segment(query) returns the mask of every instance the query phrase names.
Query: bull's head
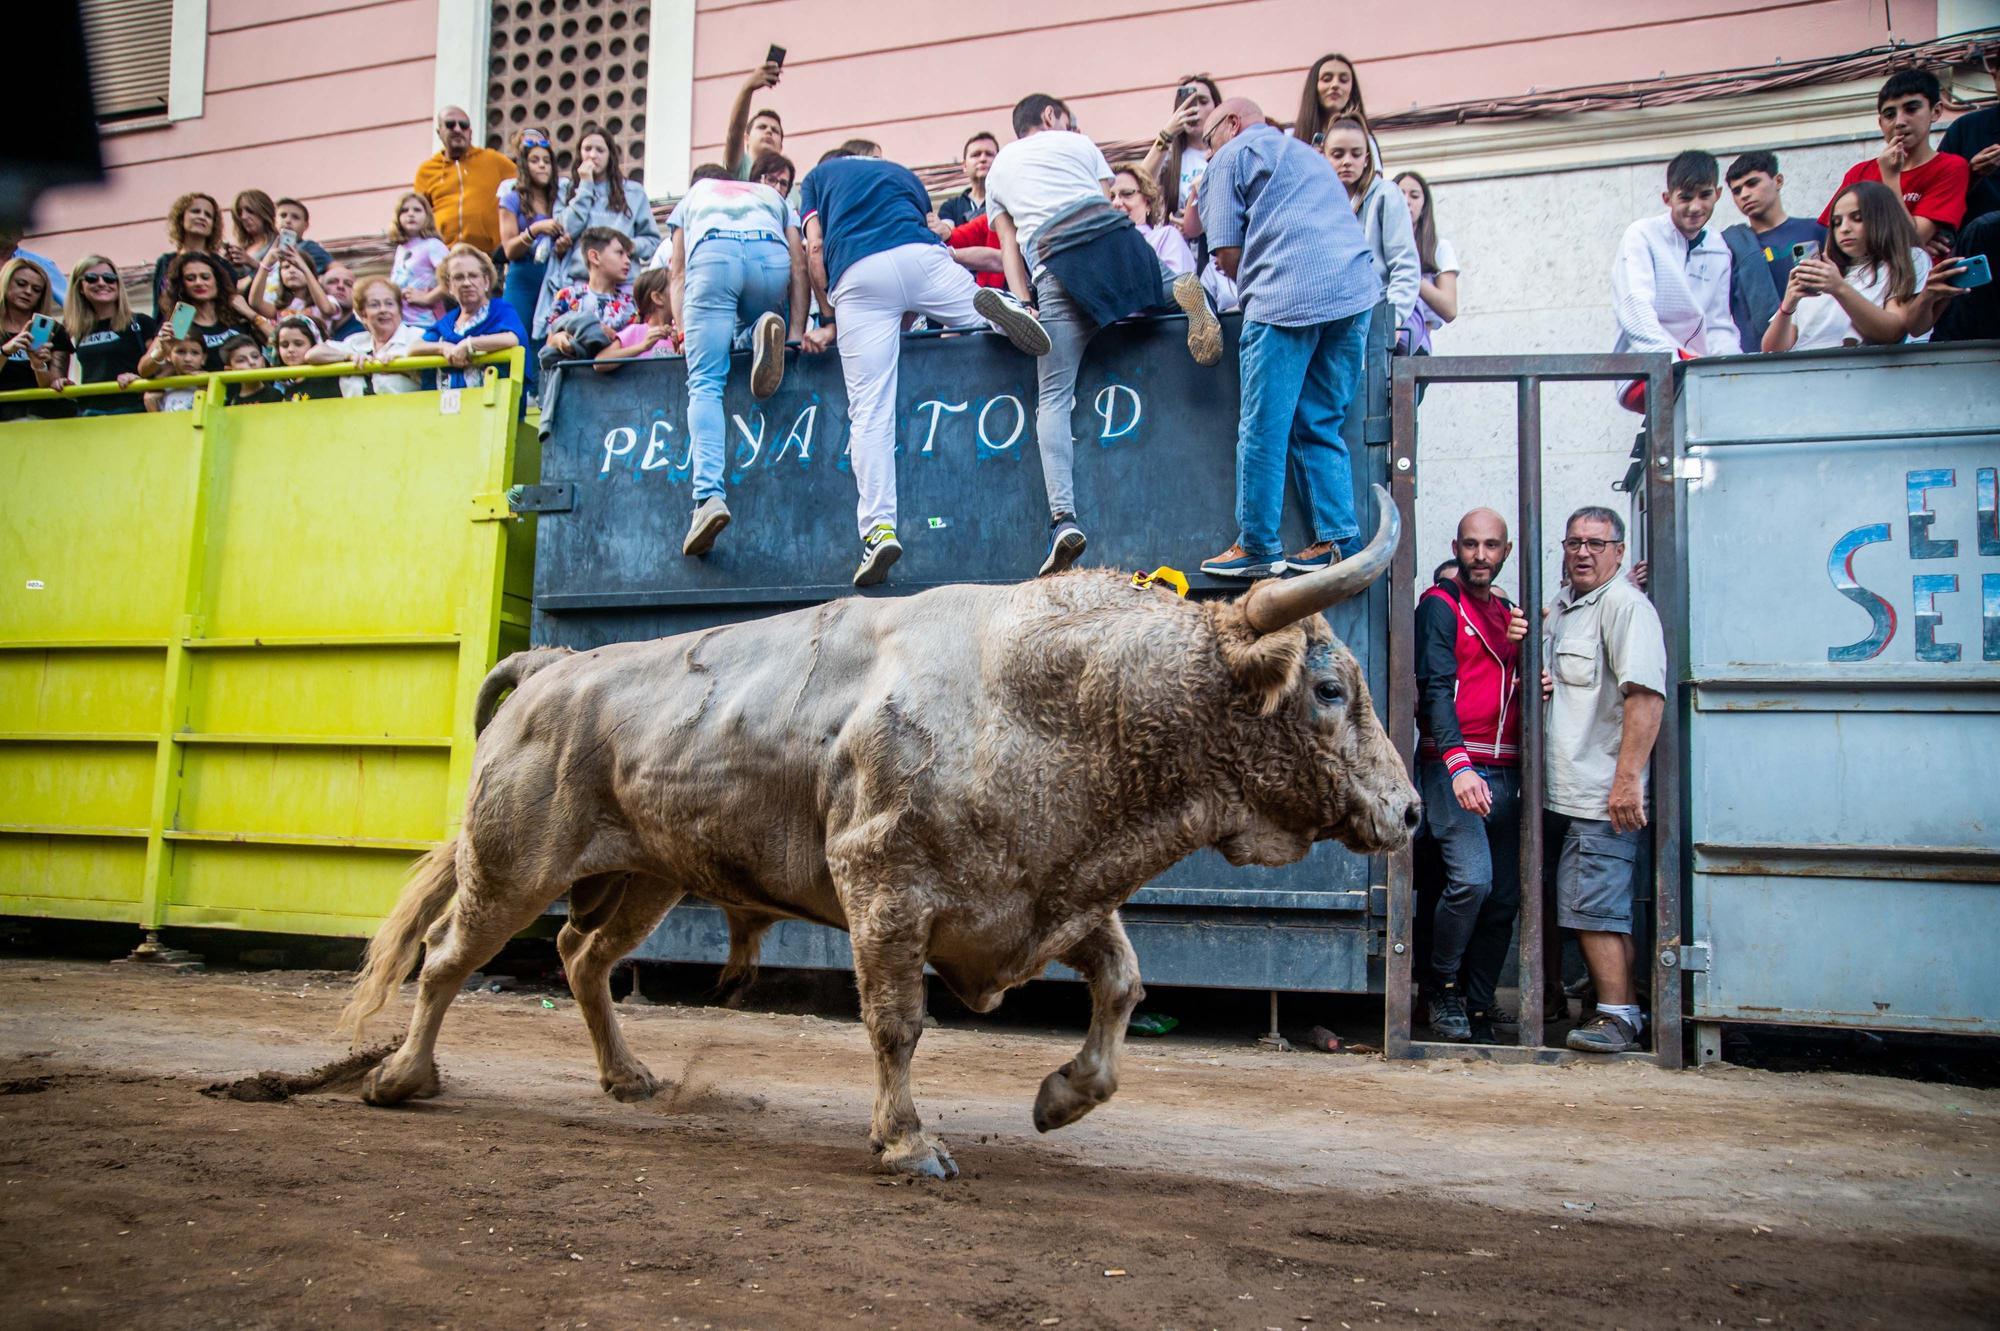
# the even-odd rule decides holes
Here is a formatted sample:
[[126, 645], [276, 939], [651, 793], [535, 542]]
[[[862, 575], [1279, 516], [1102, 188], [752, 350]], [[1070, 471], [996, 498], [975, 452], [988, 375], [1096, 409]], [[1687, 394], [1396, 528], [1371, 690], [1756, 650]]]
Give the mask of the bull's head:
[[1222, 840], [1219, 847], [1232, 863], [1289, 863], [1301, 857], [1315, 840], [1336, 838], [1358, 852], [1371, 853], [1401, 847], [1420, 820], [1421, 804], [1402, 763], [1376, 715], [1359, 663], [1328, 627], [1322, 612], [1363, 592], [1388, 569], [1400, 538], [1400, 517], [1386, 490], [1374, 486], [1380, 525], [1369, 545], [1355, 556], [1297, 579], [1259, 582], [1234, 602], [1218, 608], [1216, 622], [1225, 660], [1239, 688], [1251, 692], [1257, 717], [1240, 734], [1237, 760], [1250, 819], [1247, 826]]

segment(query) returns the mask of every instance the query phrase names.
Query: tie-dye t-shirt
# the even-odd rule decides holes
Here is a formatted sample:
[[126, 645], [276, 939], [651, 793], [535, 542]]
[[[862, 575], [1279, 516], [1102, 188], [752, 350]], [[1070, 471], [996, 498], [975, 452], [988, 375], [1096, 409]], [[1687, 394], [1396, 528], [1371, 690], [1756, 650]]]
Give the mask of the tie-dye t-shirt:
[[710, 178], [695, 182], [666, 221], [665, 230], [686, 229], [686, 249], [690, 254], [701, 242], [713, 233], [753, 234], [784, 243], [787, 228], [800, 226], [798, 215], [774, 188], [758, 183]]

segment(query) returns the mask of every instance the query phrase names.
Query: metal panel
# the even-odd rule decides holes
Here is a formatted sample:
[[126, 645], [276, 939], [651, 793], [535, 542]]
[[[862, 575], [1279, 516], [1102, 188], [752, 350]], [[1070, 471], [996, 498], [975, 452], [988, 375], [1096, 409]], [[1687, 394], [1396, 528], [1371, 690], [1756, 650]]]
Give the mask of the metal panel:
[[1993, 495], [2000, 464], [2000, 351], [1976, 345], [1895, 348], [1693, 366], [1686, 372], [1683, 453], [1692, 705], [1690, 735], [1693, 941], [1707, 948], [1709, 967], [1693, 976], [1695, 1019], [2000, 1033], [2000, 974], [1981, 945], [2000, 931], [2000, 834], [1990, 772], [2000, 744], [2000, 520]]
[[[565, 369], [544, 450], [544, 491], [568, 486], [567, 505], [539, 514], [534, 640], [583, 647], [657, 636], [782, 612], [846, 595], [859, 550], [846, 446], [847, 406], [837, 358], [789, 355], [785, 384], [760, 404], [747, 394], [747, 356], [736, 359], [727, 393], [731, 525], [710, 557], [691, 561], [678, 553], [690, 506], [684, 363], [675, 359], [628, 362], [614, 374]], [[1077, 503], [1092, 538], [1086, 564], [1144, 570], [1167, 564], [1188, 572], [1196, 596], [1237, 594], [1242, 585], [1203, 577], [1197, 565], [1233, 539], [1238, 319], [1228, 316], [1223, 363], [1207, 370], [1188, 361], [1180, 318], [1123, 322], [1099, 333], [1083, 363], [1075, 409]], [[900, 533], [906, 550], [889, 584], [867, 595], [902, 595], [951, 582], [1011, 582], [1033, 576], [1046, 551], [1047, 513], [1035, 438], [1035, 365], [995, 336], [910, 335], [903, 341], [898, 385]], [[1330, 842], [1287, 868], [1234, 868], [1210, 851], [1177, 864], [1132, 899], [1127, 924], [1159, 912], [1161, 924], [1131, 929], [1145, 977], [1156, 982], [1366, 990], [1373, 923], [1365, 893], [1382, 870]], [[1350, 411], [1346, 429], [1363, 523], [1373, 528], [1367, 483], [1386, 481], [1388, 320], [1378, 313], [1371, 339], [1366, 397]], [[1394, 594], [1386, 581], [1328, 617], [1365, 667], [1379, 710], [1388, 698], [1382, 625]], [[694, 909], [673, 912], [649, 947], [659, 956], [720, 961], [727, 943]], [[799, 925], [766, 942], [766, 964], [839, 965], [845, 940], [807, 939], [814, 926]], [[1289, 550], [1308, 544], [1293, 494], [1283, 535]]]
[[30, 915], [351, 935], [370, 934], [396, 896], [412, 855], [429, 848], [459, 820], [469, 771], [473, 696], [500, 648], [525, 645], [524, 581], [533, 552], [530, 526], [481, 520], [471, 501], [515, 480], [517, 378], [495, 379], [446, 400], [436, 393], [237, 407], [220, 406], [223, 377], [211, 377], [193, 412], [16, 421], [0, 431], [0, 487], [8, 496], [0, 570], [0, 911]]

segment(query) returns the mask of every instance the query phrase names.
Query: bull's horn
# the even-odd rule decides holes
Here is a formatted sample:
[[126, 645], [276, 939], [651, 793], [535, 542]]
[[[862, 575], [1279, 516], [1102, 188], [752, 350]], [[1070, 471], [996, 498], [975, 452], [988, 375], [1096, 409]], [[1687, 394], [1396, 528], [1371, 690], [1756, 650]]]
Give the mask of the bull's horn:
[[1248, 625], [1257, 633], [1264, 634], [1324, 611], [1361, 593], [1389, 568], [1400, 539], [1400, 515], [1386, 488], [1376, 485], [1372, 487], [1380, 516], [1376, 534], [1363, 550], [1326, 568], [1295, 579], [1265, 581], [1252, 588], [1242, 599]]

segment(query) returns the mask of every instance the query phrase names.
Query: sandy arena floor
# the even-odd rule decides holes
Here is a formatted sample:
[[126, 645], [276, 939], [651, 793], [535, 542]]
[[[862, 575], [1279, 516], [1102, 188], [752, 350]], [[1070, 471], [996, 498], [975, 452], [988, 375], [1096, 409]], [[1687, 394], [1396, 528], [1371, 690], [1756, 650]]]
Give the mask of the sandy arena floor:
[[[918, 1104], [966, 1171], [955, 1184], [892, 1184], [865, 1171], [871, 1057], [859, 1025], [794, 1015], [623, 1005], [633, 1047], [678, 1088], [645, 1105], [621, 1105], [601, 1094], [575, 1005], [532, 992], [462, 997], [441, 1040], [444, 1096], [408, 1109], [373, 1110], [344, 1088], [289, 1095], [262, 1071], [302, 1074], [342, 1054], [329, 1033], [345, 987], [323, 971], [180, 976], [65, 961], [0, 961], [0, 1274], [10, 1326], [934, 1327], [1349, 1328], [1364, 1326], [1992, 1326], [2000, 1317], [1999, 1092], [1850, 1076], [1610, 1067], [1389, 1066], [1370, 1057], [1293, 1054], [1171, 1040], [1134, 1045], [1118, 1098], [1070, 1130], [1038, 1138], [1027, 1118], [1039, 1078], [1071, 1055], [1076, 1037], [944, 1028], [927, 1033], [917, 1057]], [[399, 1002], [378, 1032], [391, 1035], [408, 1009]]]

